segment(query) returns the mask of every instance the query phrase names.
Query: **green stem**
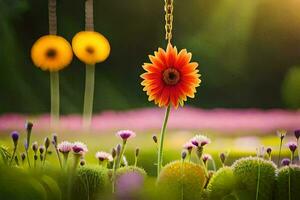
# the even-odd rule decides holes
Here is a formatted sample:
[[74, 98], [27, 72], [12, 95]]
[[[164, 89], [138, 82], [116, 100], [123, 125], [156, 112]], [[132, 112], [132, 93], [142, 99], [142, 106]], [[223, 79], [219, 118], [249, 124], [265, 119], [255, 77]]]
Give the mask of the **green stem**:
[[164, 138], [166, 130], [167, 125], [170, 112], [170, 110], [171, 106], [169, 105], [166, 110], [164, 119], [162, 127], [160, 136], [160, 140], [158, 152], [158, 156], [157, 169], [157, 177], [159, 176], [162, 165], [163, 159], [163, 150]]
[[56, 126], [58, 124], [59, 120], [59, 106], [60, 102], [59, 91], [59, 72], [50, 72], [50, 79], [51, 97], [51, 126], [52, 128]]
[[281, 155], [282, 145], [282, 138], [280, 141], [280, 146], [279, 150], [278, 161], [277, 165], [279, 168], [280, 164]]
[[115, 185], [116, 171], [116, 159], [118, 158], [114, 159], [113, 163], [113, 167], [112, 182], [112, 193], [116, 192], [115, 191]]
[[290, 165], [289, 168], [289, 174], [288, 185], [289, 191], [288, 189], [289, 195], [289, 200], [291, 200], [291, 176], [290, 172], [291, 174], [290, 169]]
[[29, 168], [31, 168], [31, 166], [29, 156], [28, 149], [25, 150], [28, 164]]
[[85, 86], [84, 102], [83, 115], [83, 127], [85, 128], [89, 128], [91, 124], [92, 115], [93, 107], [94, 90], [95, 74], [95, 65], [86, 65], [86, 69]]
[[260, 162], [260, 158], [258, 158], [258, 177], [257, 181], [256, 194], [256, 200], [258, 200], [259, 194], [260, 181], [261, 171]]
[[294, 152], [291, 152], [291, 164], [293, 164], [294, 158]]
[[64, 161], [64, 169], [67, 169], [67, 165], [68, 157], [69, 153], [63, 153]]
[[135, 160], [134, 164], [135, 168], [137, 166], [137, 162], [138, 158], [139, 157], [135, 156]]
[[181, 166], [181, 199], [183, 200], [184, 198], [184, 159], [182, 159]]
[[56, 146], [55, 148], [56, 152], [59, 162], [61, 169], [63, 168], [61, 158], [58, 150]]
[[117, 158], [117, 163], [116, 168], [118, 169], [120, 167], [124, 152], [125, 152], [125, 149], [127, 140], [123, 140], [123, 143], [120, 154]]
[[44, 167], [47, 156], [48, 152], [48, 148], [46, 148], [45, 153], [45, 154], [42, 165]]
[[16, 153], [17, 147], [15, 145], [13, 152], [9, 165], [11, 165]]
[[298, 151], [298, 159], [300, 163], [300, 152], [299, 139], [297, 139]]

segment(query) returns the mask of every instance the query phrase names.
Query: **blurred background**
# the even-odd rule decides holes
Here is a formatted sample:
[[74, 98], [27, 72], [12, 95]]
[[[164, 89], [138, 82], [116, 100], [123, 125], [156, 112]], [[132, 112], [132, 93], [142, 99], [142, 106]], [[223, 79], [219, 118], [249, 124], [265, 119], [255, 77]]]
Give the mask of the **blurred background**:
[[[189, 100], [188, 104], [195, 107], [208, 108], [256, 108], [267, 109], [272, 108], [297, 109], [300, 105], [300, 0], [245, 0], [241, 1], [231, 0], [175, 0], [174, 21], [174, 33], [173, 42], [179, 49], [186, 48], [193, 53], [193, 60], [199, 62], [203, 81], [195, 99]], [[146, 94], [142, 90], [139, 75], [143, 72], [141, 65], [149, 60], [147, 56], [159, 47], [165, 47], [164, 34], [164, 19], [163, 0], [128, 0], [124, 1], [112, 0], [108, 1], [100, 0], [95, 0], [94, 4], [95, 24], [95, 30], [103, 34], [109, 39], [112, 49], [109, 60], [96, 66], [96, 80], [94, 104], [94, 111], [99, 112], [105, 110], [124, 110], [143, 107], [153, 107], [153, 103], [148, 103]], [[33, 65], [30, 58], [30, 49], [35, 40], [48, 33], [47, 0], [0, 0], [0, 88], [1, 92], [0, 105], [0, 114], [11, 112], [34, 114], [47, 113], [50, 107], [49, 73], [40, 70]], [[74, 57], [72, 64], [60, 73], [61, 79], [61, 112], [65, 114], [82, 113], [85, 69], [84, 65]], [[75, 34], [84, 29], [84, 0], [57, 0], [58, 33], [70, 41]]]

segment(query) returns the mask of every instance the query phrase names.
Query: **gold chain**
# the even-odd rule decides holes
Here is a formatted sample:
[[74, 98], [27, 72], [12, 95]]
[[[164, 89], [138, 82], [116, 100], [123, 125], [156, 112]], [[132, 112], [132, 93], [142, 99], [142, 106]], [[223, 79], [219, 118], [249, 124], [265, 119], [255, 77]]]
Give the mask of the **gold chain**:
[[168, 42], [169, 43], [171, 42], [172, 36], [173, 20], [173, 7], [174, 9], [173, 2], [175, 0], [165, 0], [165, 4], [164, 8], [165, 12], [165, 29], [166, 35], [165, 33], [165, 38]]

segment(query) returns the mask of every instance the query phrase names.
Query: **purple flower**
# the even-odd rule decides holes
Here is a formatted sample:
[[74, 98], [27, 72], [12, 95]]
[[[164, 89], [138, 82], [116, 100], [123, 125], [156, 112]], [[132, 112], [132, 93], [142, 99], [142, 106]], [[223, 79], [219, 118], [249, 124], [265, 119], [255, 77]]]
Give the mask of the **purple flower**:
[[204, 154], [202, 157], [203, 162], [206, 163], [208, 160], [212, 160], [212, 156], [209, 154]]
[[130, 138], [131, 137], [135, 137], [136, 135], [133, 131], [127, 130], [122, 130], [117, 132], [117, 136], [121, 137], [123, 140], [126, 140]]
[[88, 151], [87, 147], [84, 143], [80, 142], [75, 142], [72, 147], [72, 149], [75, 154], [79, 154], [83, 155], [84, 154]]
[[190, 141], [194, 146], [198, 147], [202, 147], [206, 145], [206, 144], [210, 144], [211, 142], [211, 140], [207, 137], [203, 135], [197, 135], [190, 140]]
[[19, 133], [17, 131], [13, 131], [11, 134], [11, 137], [13, 141], [15, 146], [17, 145], [19, 137]]
[[116, 199], [128, 200], [132, 199], [136, 199], [136, 196], [135, 196], [143, 186], [144, 181], [144, 177], [140, 174], [136, 172], [128, 172], [118, 177], [116, 183], [116, 194], [118, 198]]
[[183, 147], [185, 149], [189, 151], [189, 152], [192, 151], [194, 145], [190, 142], [188, 142], [184, 144]]
[[96, 153], [95, 156], [99, 161], [104, 161], [105, 160], [111, 162], [113, 161], [113, 159], [112, 155], [106, 152], [100, 151]]
[[289, 142], [286, 144], [288, 148], [289, 148], [292, 153], [294, 153], [297, 148], [297, 143], [295, 142]]
[[300, 129], [297, 130], [296, 131], [295, 129], [294, 134], [298, 141], [300, 137]]
[[284, 158], [283, 160], [282, 158], [281, 164], [284, 166], [289, 166], [290, 164], [290, 159], [286, 158]]
[[72, 150], [73, 144], [67, 141], [64, 141], [60, 143], [57, 145], [57, 147], [59, 151], [59, 152], [64, 153], [68, 153]]

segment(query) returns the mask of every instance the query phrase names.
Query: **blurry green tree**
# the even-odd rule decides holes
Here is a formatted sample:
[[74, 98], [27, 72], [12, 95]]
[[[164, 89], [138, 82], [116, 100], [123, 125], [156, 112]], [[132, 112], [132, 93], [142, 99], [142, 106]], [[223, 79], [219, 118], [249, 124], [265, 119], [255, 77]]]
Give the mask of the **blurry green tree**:
[[[207, 108], [217, 107], [242, 108], [252, 107], [265, 108], [285, 108], [286, 106], [281, 96], [281, 90], [284, 77], [290, 67], [300, 63], [300, 2], [293, 0], [246, 0], [242, 1], [230, 0], [190, 0], [188, 1], [175, 1], [174, 42], [179, 48], [186, 48], [193, 53], [193, 60], [199, 62], [203, 81], [196, 98], [189, 102], [190, 105]], [[139, 107], [153, 106], [147, 102], [147, 97], [141, 89], [139, 76], [143, 71], [141, 66], [146, 57], [160, 46], [165, 46], [164, 36], [163, 1], [143, 0], [109, 1], [95, 0], [95, 30], [104, 34], [110, 41], [112, 49], [111, 56], [107, 61], [96, 66], [95, 104], [94, 108], [96, 112], [108, 109], [127, 109]], [[42, 35], [47, 34], [47, 1], [27, 0], [0, 0], [0, 88], [1, 92], [0, 105], [0, 113], [10, 112], [41, 113], [49, 111], [49, 78], [48, 74], [36, 69], [30, 61], [30, 48], [34, 41]], [[84, 78], [84, 65], [74, 58], [72, 65], [61, 73], [61, 113], [82, 113]], [[64, 0], [58, 0], [58, 33], [70, 41], [75, 33], [84, 29], [84, 1]]]

